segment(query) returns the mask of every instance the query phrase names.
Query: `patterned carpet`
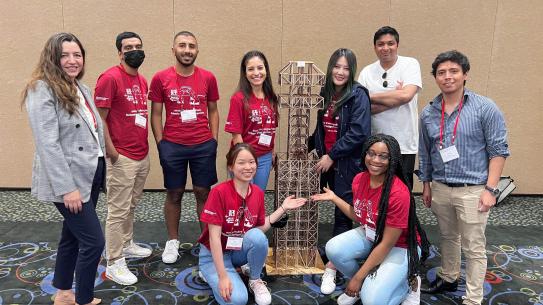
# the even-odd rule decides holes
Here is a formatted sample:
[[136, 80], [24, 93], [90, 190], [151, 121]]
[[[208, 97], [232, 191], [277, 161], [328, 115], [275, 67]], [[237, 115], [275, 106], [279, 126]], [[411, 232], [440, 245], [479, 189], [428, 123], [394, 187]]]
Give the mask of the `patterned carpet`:
[[[198, 248], [194, 244], [199, 232], [194, 211], [194, 197], [189, 192], [185, 197], [180, 231], [182, 244], [181, 257], [174, 265], [163, 264], [160, 258], [165, 236], [162, 212], [164, 192], [147, 192], [137, 211], [135, 230], [136, 238], [140, 245], [153, 249], [153, 257], [129, 261], [129, 266], [138, 276], [139, 282], [132, 286], [122, 287], [104, 278], [105, 261], [101, 261], [95, 284], [96, 297], [103, 298], [103, 304], [119, 305], [124, 304], [216, 304], [207, 285], [197, 276], [197, 258]], [[51, 285], [61, 217], [52, 206], [34, 201], [26, 191], [2, 191], [0, 195], [0, 304], [52, 304], [51, 298], [55, 290]], [[488, 240], [487, 244], [488, 266], [486, 278], [484, 304], [514, 304], [543, 305], [543, 244], [541, 219], [543, 219], [542, 198], [534, 197], [511, 197], [503, 204], [492, 211], [487, 230]], [[340, 293], [345, 283], [344, 279], [339, 279], [337, 291], [329, 297], [319, 293], [320, 275], [308, 275], [304, 276], [265, 277], [272, 292], [273, 304], [336, 304], [335, 299]], [[419, 215], [434, 245], [424, 274], [428, 280], [432, 280], [440, 263], [439, 244], [435, 219], [432, 214], [419, 204]], [[423, 295], [421, 304], [461, 304], [465, 285], [462, 278], [458, 291], [434, 296]], [[330, 236], [333, 211], [330, 203], [320, 205], [319, 237], [323, 244]], [[102, 198], [99, 208], [100, 219], [104, 220], [105, 208]], [[267, 204], [271, 207], [273, 200], [271, 194], [267, 194]], [[255, 301], [250, 298], [250, 305]]]

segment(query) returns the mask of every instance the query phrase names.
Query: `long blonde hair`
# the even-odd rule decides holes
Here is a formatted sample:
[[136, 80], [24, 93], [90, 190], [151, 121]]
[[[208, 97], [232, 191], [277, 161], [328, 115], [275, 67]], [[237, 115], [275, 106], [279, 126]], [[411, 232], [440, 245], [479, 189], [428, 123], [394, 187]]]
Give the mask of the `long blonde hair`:
[[65, 73], [60, 64], [62, 52], [62, 44], [65, 42], [75, 42], [81, 50], [83, 58], [83, 68], [76, 78], [78, 80], [82, 78], [84, 74], [85, 55], [85, 51], [81, 43], [77, 37], [70, 33], [62, 33], [55, 34], [48, 39], [41, 53], [39, 62], [33, 72], [30, 80], [22, 91], [22, 100], [21, 104], [24, 104], [29, 90], [35, 89], [37, 81], [41, 80], [48, 84], [61, 106], [71, 114], [75, 112], [79, 105], [79, 100], [77, 92], [77, 88], [73, 83], [69, 76]]

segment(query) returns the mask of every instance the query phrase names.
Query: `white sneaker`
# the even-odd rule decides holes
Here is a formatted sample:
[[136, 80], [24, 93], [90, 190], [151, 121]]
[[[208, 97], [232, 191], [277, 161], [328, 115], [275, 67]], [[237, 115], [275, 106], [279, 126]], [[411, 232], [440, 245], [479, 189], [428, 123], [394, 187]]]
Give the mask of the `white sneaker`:
[[337, 302], [338, 305], [352, 305], [356, 303], [360, 298], [357, 296], [358, 297], [353, 297], [346, 295], [348, 294], [343, 293], [338, 297]]
[[115, 282], [122, 285], [131, 285], [135, 284], [138, 280], [136, 276], [129, 270], [126, 264], [125, 258], [124, 257], [115, 261], [112, 265], [108, 265], [106, 268], [106, 277]]
[[410, 286], [410, 288], [406, 298], [401, 304], [402, 305], [419, 305], [420, 303], [420, 295], [421, 293], [420, 288], [421, 284], [421, 280], [420, 276], [417, 276], [417, 287], [416, 291], [413, 291]]
[[167, 264], [171, 264], [176, 262], [177, 258], [179, 257], [179, 253], [178, 251], [180, 243], [177, 239], [171, 239], [173, 240], [169, 240], [166, 242], [164, 250], [162, 254], [162, 261]]
[[198, 276], [203, 282], [207, 283], [207, 279], [206, 279], [201, 271], [198, 271]]
[[148, 257], [152, 254], [152, 250], [138, 245], [132, 241], [130, 241], [129, 245], [122, 250], [122, 255], [126, 258], [144, 258]]
[[241, 272], [242, 274], [246, 276], [250, 276], [250, 268], [248, 264], [247, 264], [240, 266]]
[[250, 291], [252, 291], [254, 295], [255, 301], [256, 304], [261, 305], [267, 305], [271, 304], [272, 298], [270, 292], [267, 287], [266, 285], [267, 283], [260, 279], [256, 279], [258, 280], [249, 280], [249, 285]]
[[321, 292], [322, 293], [326, 295], [330, 294], [334, 292], [336, 288], [336, 275], [337, 271], [333, 269], [329, 268], [326, 268], [324, 273], [321, 278], [321, 284], [320, 288]]

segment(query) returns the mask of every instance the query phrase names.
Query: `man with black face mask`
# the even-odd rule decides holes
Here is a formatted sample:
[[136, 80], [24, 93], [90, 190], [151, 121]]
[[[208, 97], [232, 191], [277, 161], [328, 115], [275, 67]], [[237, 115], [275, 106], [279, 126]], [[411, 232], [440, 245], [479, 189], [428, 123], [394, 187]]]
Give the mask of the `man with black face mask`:
[[133, 224], [135, 207], [141, 197], [150, 166], [148, 154], [148, 135], [147, 80], [137, 72], [145, 57], [142, 41], [138, 34], [131, 32], [123, 32], [117, 36], [116, 43], [120, 64], [110, 68], [99, 76], [95, 90], [95, 102], [104, 123], [104, 137], [106, 142], [107, 186], [107, 199], [108, 213], [105, 227], [107, 268], [106, 277], [122, 285], [131, 285], [137, 282], [137, 277], [128, 269], [125, 259], [148, 257], [153, 253], [150, 249], [137, 245], [133, 240]]

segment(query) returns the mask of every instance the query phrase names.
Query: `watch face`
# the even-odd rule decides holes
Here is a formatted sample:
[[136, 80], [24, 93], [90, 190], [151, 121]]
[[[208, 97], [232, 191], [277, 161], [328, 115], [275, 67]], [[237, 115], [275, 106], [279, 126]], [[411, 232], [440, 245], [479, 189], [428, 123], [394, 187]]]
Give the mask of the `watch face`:
[[492, 195], [497, 196], [501, 193], [500, 192], [498, 188], [493, 188], [486, 186], [485, 185], [485, 189], [489, 191]]

